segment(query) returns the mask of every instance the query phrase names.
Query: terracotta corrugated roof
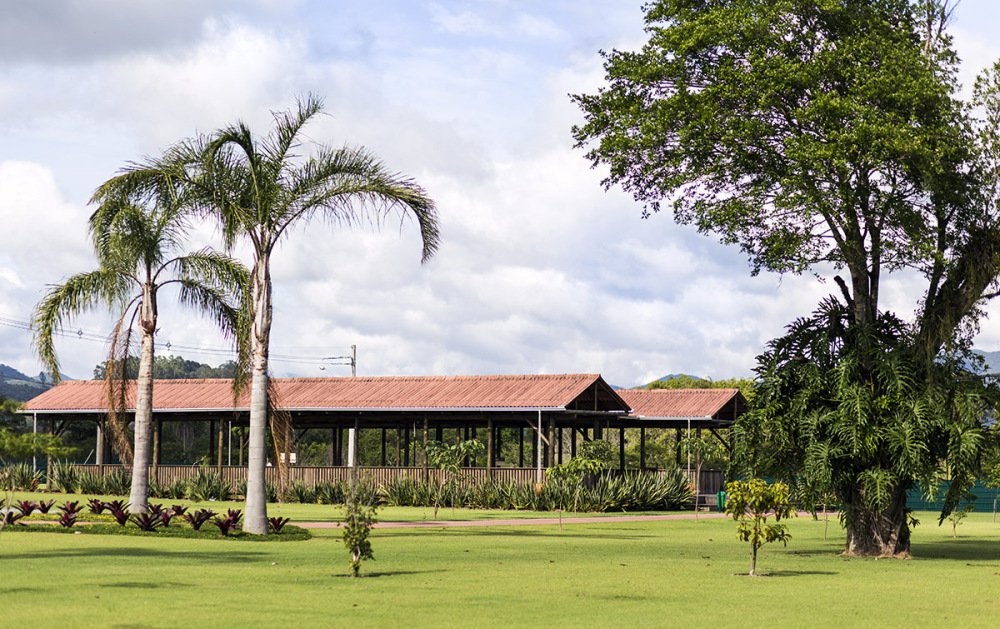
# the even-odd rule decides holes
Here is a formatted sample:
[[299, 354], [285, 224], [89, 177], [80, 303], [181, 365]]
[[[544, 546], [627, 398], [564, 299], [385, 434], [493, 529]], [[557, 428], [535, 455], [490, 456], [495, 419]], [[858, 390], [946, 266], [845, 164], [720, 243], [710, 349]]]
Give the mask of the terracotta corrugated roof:
[[616, 391], [632, 409], [632, 416], [651, 418], [703, 418], [712, 417], [722, 409], [735, 397], [739, 395], [739, 389], [627, 389]]
[[[596, 374], [568, 374], [564, 375], [519, 375], [497, 376], [313, 378], [273, 378], [277, 393], [277, 406], [286, 410], [333, 409], [548, 409], [565, 408], [602, 377]], [[154, 387], [154, 409], [159, 410], [247, 410], [249, 396], [247, 391], [234, 405], [230, 379], [205, 379], [201, 380], [157, 380]], [[23, 407], [24, 411], [51, 412], [99, 412], [106, 409], [104, 381], [66, 381], [27, 402]], [[128, 395], [130, 408], [134, 399], [134, 385]]]

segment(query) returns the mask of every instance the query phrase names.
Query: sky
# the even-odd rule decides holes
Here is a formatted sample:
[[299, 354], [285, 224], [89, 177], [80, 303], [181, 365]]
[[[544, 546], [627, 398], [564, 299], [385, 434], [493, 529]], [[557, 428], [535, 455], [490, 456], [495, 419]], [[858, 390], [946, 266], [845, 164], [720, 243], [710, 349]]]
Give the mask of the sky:
[[[280, 245], [273, 258], [274, 302], [271, 369], [276, 376], [349, 376], [343, 359], [357, 345], [357, 375], [441, 375], [600, 372], [610, 383], [632, 387], [673, 372], [718, 379], [749, 376], [765, 344], [834, 289], [820, 277], [749, 273], [748, 261], [735, 249], [673, 222], [667, 213], [642, 219], [642, 208], [620, 189], [603, 190], [601, 169], [591, 169], [569, 132], [583, 117], [568, 95], [596, 91], [603, 79], [599, 49], [637, 49], [643, 42], [641, 0], [476, 0], [467, 2], [255, 0], [94, 0], [0, 1], [0, 298], [0, 361], [31, 375], [42, 370], [23, 326], [49, 286], [97, 265], [87, 238], [88, 199], [95, 188], [131, 161], [158, 154], [172, 143], [243, 119], [261, 134], [270, 128], [272, 111], [285, 110], [309, 92], [323, 98], [326, 112], [306, 130], [309, 144], [366, 146], [389, 167], [418, 181], [437, 203], [443, 239], [437, 255], [421, 265], [419, 235], [412, 219], [350, 229], [317, 221], [302, 225]], [[160, 298], [158, 352], [217, 365], [230, 357], [225, 340], [206, 318], [171, 305], [168, 293]], [[1000, 57], [999, 16], [990, 0], [963, 0], [953, 26], [965, 84]], [[64, 374], [85, 379], [106, 354], [111, 315], [97, 311], [70, 321], [56, 344]], [[884, 283], [883, 306], [909, 317], [920, 292], [913, 278], [898, 275]], [[993, 306], [983, 322], [976, 346], [988, 351], [1000, 349], [1000, 308]], [[213, 224], [192, 225], [190, 249], [222, 245]]]

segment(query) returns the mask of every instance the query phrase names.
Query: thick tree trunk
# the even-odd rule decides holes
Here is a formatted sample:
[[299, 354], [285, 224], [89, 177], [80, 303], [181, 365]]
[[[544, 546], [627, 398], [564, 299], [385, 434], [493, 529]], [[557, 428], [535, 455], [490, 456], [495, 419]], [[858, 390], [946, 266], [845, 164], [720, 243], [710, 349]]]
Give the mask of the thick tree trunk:
[[269, 335], [271, 323], [271, 288], [268, 261], [266, 255], [257, 261], [253, 274], [252, 297], [254, 316], [251, 343], [252, 354], [248, 470], [246, 494], [244, 530], [250, 533], [263, 535], [267, 533], [266, 460], [266, 434], [268, 423], [268, 367]]
[[140, 306], [141, 346], [137, 380], [136, 405], [134, 424], [134, 441], [130, 498], [130, 512], [138, 514], [147, 511], [150, 452], [150, 429], [152, 424], [153, 394], [154, 338], [156, 323], [155, 295], [149, 287], [144, 291], [143, 302]]
[[910, 546], [910, 532], [906, 509], [906, 489], [901, 489], [896, 491], [889, 508], [884, 511], [873, 511], [864, 505], [860, 497], [846, 507], [847, 543], [845, 554], [851, 556], [886, 557], [905, 558], [909, 556]]

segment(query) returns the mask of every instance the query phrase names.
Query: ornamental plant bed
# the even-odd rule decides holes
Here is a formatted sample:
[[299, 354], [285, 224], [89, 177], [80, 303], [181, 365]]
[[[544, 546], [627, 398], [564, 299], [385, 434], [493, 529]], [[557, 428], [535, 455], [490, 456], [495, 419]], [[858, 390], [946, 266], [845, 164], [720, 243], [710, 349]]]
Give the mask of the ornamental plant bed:
[[123, 527], [115, 523], [81, 523], [69, 528], [59, 527], [55, 521], [42, 523], [37, 521], [35, 525], [10, 526], [4, 528], [0, 535], [11, 533], [28, 533], [33, 532], [96, 535], [109, 535], [147, 537], [163, 537], [188, 539], [229, 540], [253, 542], [286, 541], [304, 541], [312, 537], [308, 530], [291, 525], [284, 525], [280, 532], [262, 536], [251, 535], [239, 530], [233, 531], [224, 536], [214, 527], [195, 531], [186, 524], [172, 524], [168, 526], [160, 526], [151, 531], [144, 531], [131, 523]]

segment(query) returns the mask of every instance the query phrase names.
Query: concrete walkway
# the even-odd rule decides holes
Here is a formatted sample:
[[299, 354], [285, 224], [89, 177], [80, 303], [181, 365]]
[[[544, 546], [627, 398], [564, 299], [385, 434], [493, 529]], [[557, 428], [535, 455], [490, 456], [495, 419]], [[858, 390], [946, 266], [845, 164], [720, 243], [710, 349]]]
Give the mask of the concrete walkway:
[[[558, 525], [560, 521], [557, 517], [551, 518], [492, 519], [459, 521], [455, 520], [411, 521], [378, 521], [373, 527], [386, 529], [401, 528], [432, 528], [467, 527], [524, 526]], [[586, 524], [617, 523], [674, 520], [715, 519], [729, 517], [725, 514], [714, 512], [697, 514], [691, 513], [656, 515], [565, 517], [561, 520], [563, 524]], [[309, 529], [330, 529], [339, 527], [338, 522], [294, 522], [296, 526]]]

